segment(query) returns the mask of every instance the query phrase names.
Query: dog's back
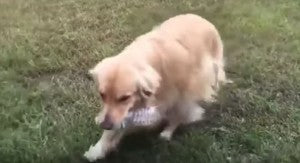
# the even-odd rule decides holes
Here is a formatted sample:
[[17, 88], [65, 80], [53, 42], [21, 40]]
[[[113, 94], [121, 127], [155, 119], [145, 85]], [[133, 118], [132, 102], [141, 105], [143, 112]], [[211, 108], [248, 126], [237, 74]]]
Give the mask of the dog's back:
[[[215, 94], [215, 90], [211, 87], [226, 79], [223, 67], [223, 45], [218, 32], [213, 24], [199, 16], [191, 14], [186, 14], [173, 17], [164, 22], [150, 33], [145, 35], [145, 38], [150, 37], [154, 41], [156, 53], [159, 53], [159, 56], [151, 54], [153, 60], [163, 66], [163, 71], [160, 70], [164, 80], [167, 84], [169, 88], [173, 85], [173, 88], [177, 89], [179, 96], [184, 96], [187, 98], [198, 100], [212, 100], [212, 96]], [[170, 90], [171, 93], [162, 88], [165, 91], [161, 93], [167, 96], [176, 94], [174, 90]]]

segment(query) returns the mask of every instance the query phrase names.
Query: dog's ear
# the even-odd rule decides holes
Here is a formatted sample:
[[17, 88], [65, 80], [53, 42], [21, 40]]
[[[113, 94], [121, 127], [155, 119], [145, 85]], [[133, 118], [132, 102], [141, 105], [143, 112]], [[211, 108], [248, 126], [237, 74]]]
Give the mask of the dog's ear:
[[158, 74], [156, 70], [155, 70], [150, 66], [144, 66], [140, 72], [139, 76], [140, 76], [138, 81], [138, 85], [139, 91], [143, 98], [148, 98], [155, 94], [160, 85], [160, 82], [161, 78], [159, 74]]

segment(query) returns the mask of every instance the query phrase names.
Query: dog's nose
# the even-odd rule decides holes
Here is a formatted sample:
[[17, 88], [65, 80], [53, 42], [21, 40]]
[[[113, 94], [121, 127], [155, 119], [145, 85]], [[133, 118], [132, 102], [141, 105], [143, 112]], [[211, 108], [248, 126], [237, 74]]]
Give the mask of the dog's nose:
[[107, 130], [111, 130], [113, 128], [113, 124], [110, 117], [106, 115], [104, 121], [100, 123], [100, 127], [103, 129]]

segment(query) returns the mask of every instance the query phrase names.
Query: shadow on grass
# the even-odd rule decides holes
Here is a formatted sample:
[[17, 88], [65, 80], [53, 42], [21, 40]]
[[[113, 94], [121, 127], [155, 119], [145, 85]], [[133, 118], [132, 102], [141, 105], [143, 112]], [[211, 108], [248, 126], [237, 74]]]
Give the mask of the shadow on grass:
[[[186, 134], [196, 130], [202, 130], [206, 128], [216, 127], [217, 123], [221, 109], [219, 104], [213, 104], [209, 105], [201, 104], [205, 109], [206, 111], [204, 120], [200, 122], [192, 124], [179, 127], [176, 131], [172, 140], [169, 142], [159, 139], [159, 134], [164, 128], [165, 124], [163, 124], [157, 128], [153, 129], [147, 129], [130, 134], [124, 137], [118, 147], [117, 150], [111, 153], [103, 160], [98, 160], [97, 163], [116, 163], [123, 162], [121, 163], [132, 162], [140, 162], [138, 163], [147, 162], [164, 162], [163, 160], [167, 158], [163, 153], [167, 152], [171, 146], [180, 143], [181, 139], [184, 139]], [[61, 159], [63, 162], [67, 162], [80, 163], [84, 162], [88, 163], [89, 162], [82, 157], [83, 153], [78, 152], [74, 153], [69, 158], [65, 157]]]

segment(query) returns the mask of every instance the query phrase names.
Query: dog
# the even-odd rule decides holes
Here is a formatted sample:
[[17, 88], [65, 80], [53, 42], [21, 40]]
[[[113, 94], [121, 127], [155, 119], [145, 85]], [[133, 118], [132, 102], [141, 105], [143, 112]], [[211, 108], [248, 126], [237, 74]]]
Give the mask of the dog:
[[170, 140], [174, 132], [179, 125], [192, 123], [201, 120], [203, 116], [204, 110], [198, 103], [199, 101], [214, 102], [220, 85], [230, 82], [226, 77], [224, 69], [223, 44], [219, 34], [214, 25], [205, 19], [197, 15], [191, 14], [182, 14], [168, 19], [148, 33], [138, 37], [119, 54], [111, 57], [105, 58], [93, 68], [89, 72], [94, 79], [97, 85], [97, 90], [103, 102], [103, 109], [95, 119], [96, 123], [104, 129], [101, 139], [85, 153], [85, 157], [90, 161], [104, 158], [109, 152], [115, 149], [123, 136], [128, 131], [120, 129], [120, 125], [130, 110], [147, 107], [155, 106], [167, 122], [167, 125], [160, 134], [160, 137], [166, 140]]

